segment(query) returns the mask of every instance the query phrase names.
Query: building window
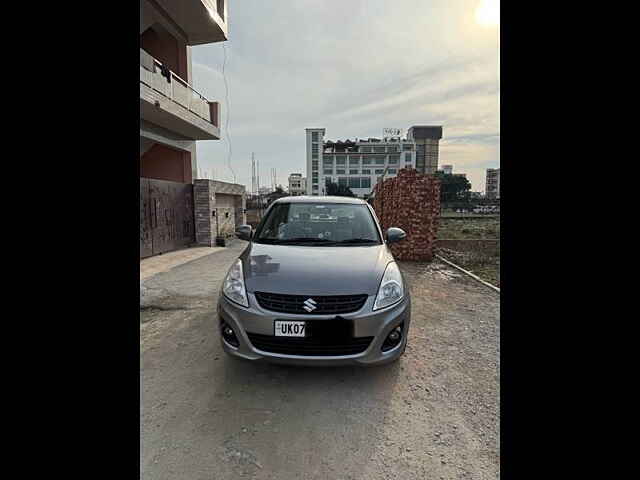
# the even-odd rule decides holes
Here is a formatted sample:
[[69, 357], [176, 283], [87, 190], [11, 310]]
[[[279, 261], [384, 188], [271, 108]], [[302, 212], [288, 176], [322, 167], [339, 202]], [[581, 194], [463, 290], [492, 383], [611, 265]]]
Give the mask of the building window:
[[379, 146], [381, 147], [373, 147], [373, 149], [374, 153], [385, 153], [385, 147], [383, 146]]
[[385, 159], [384, 157], [380, 157], [375, 159], [375, 164], [378, 165], [384, 165], [385, 161]]
[[403, 144], [403, 150], [406, 151], [412, 151], [413, 149], [413, 144]]
[[363, 159], [363, 163], [364, 165], [368, 165], [373, 163], [373, 158], [370, 156], [364, 156]]
[[340, 186], [348, 186], [348, 178], [346, 177], [340, 177], [338, 180], [339, 187]]
[[359, 173], [359, 170], [357, 169], [353, 169], [349, 170], [349, 172], [350, 175], [357, 174]]
[[405, 162], [409, 163], [410, 162], [412, 161], [412, 154], [407, 152], [406, 154], [405, 152]]
[[318, 185], [313, 185], [312, 188], [312, 190], [317, 191], [318, 189]]
[[317, 170], [318, 168], [318, 161], [312, 161], [312, 170]]
[[[371, 181], [370, 177], [363, 177], [360, 179], [361, 183], [361, 188], [370, 188], [371, 186]], [[364, 174], [364, 171], [363, 172]]]
[[384, 173], [384, 169], [376, 169], [375, 172], [375, 174], [382, 174]]
[[372, 147], [368, 146], [364, 147], [361, 147], [362, 152], [365, 153], [372, 153]]
[[371, 174], [371, 170], [369, 169], [363, 169], [362, 172], [362, 174]]
[[350, 177], [348, 180], [348, 184], [349, 188], [360, 188], [360, 178], [358, 177]]
[[399, 155], [395, 154], [397, 155], [390, 155], [389, 158], [389, 164], [398, 164], [399, 160]]
[[345, 165], [346, 163], [346, 156], [344, 155], [336, 155], [336, 164], [341, 165]]
[[333, 159], [329, 157], [330, 158], [323, 158], [323, 165], [333, 165]]
[[333, 169], [324, 169], [323, 171], [323, 175], [329, 175], [333, 174]]
[[387, 149], [388, 152], [398, 152], [399, 147], [397, 146], [389, 146]]
[[349, 159], [349, 164], [352, 165], [358, 165], [360, 162], [360, 156], [351, 156], [350, 154]]
[[397, 172], [397, 170], [395, 169], [390, 169], [392, 168], [388, 169], [388, 174], [396, 174]]
[[312, 132], [312, 141], [316, 142], [320, 139], [318, 137], [319, 133], [317, 132]]
[[312, 159], [318, 159], [318, 153], [312, 153]]
[[336, 174], [345, 174], [345, 170], [343, 169], [337, 169], [336, 172]]

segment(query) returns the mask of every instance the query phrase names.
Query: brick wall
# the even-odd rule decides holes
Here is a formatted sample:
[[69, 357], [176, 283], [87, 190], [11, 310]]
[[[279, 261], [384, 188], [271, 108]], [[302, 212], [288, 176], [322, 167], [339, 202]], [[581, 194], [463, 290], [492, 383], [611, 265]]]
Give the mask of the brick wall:
[[375, 185], [373, 207], [384, 231], [391, 227], [397, 227], [403, 229], [407, 235], [406, 239], [389, 246], [396, 260], [411, 260], [430, 261], [433, 257], [433, 250], [435, 242], [440, 206], [440, 182], [432, 175], [419, 174], [416, 169], [406, 169], [402, 168], [396, 177], [387, 179], [383, 182]]

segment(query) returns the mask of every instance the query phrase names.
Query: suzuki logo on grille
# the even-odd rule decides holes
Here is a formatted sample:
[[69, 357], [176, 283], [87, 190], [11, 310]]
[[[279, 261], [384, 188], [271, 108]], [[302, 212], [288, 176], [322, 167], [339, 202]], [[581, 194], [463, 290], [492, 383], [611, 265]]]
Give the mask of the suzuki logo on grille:
[[316, 309], [316, 303], [311, 297], [304, 302], [304, 304], [303, 308], [308, 312], [310, 312]]

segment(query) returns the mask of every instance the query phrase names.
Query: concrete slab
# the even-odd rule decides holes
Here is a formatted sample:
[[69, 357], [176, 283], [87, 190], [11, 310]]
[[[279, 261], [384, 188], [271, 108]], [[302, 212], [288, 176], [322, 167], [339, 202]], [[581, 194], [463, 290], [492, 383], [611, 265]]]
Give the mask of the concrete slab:
[[141, 282], [159, 273], [166, 272], [175, 267], [199, 258], [225, 249], [225, 247], [194, 247], [181, 250], [170, 252], [140, 260], [140, 280]]

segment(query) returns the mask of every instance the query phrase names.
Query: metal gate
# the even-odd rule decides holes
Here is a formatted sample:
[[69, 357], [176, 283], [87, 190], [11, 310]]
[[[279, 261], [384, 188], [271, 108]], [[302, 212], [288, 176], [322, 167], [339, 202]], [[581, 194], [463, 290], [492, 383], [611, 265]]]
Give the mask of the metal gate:
[[193, 185], [147, 178], [140, 178], [140, 259], [185, 247], [195, 242], [193, 190]]

